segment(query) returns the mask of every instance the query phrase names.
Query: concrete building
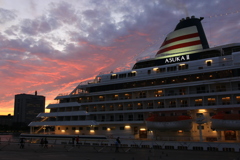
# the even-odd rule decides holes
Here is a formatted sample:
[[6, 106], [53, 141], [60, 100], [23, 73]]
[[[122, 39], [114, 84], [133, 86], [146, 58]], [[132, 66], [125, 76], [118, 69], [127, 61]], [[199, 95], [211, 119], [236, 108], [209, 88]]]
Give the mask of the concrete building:
[[12, 126], [13, 118], [14, 117], [10, 114], [6, 115], [0, 115], [0, 126]]
[[15, 95], [14, 110], [14, 119], [13, 119], [15, 124], [20, 124], [23, 126], [27, 126], [30, 122], [34, 120], [38, 114], [44, 112], [45, 110], [45, 97], [41, 95], [37, 95], [37, 91], [36, 90], [34, 95], [28, 94], [19, 94]]

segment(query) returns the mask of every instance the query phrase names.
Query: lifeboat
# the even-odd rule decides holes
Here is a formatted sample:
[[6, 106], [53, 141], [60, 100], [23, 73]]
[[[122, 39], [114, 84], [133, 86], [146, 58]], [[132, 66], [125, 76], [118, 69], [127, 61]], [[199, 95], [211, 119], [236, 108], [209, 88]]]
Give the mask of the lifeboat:
[[213, 116], [212, 117], [212, 124], [211, 128], [217, 130], [240, 130], [240, 114], [228, 114], [221, 112], [219, 112], [219, 113]]
[[151, 116], [146, 119], [146, 124], [148, 128], [149, 129], [166, 130], [188, 130], [192, 128], [192, 117], [190, 116], [183, 116], [185, 115], [179, 116], [160, 116], [156, 114], [152, 114]]

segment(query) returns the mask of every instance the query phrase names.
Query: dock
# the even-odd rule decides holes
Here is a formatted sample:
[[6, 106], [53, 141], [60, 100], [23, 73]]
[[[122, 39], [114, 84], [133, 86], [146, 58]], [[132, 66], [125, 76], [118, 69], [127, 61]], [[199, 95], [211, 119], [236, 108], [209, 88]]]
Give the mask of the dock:
[[83, 143], [74, 145], [70, 144], [59, 144], [49, 143], [47, 148], [42, 147], [39, 143], [30, 143], [26, 142], [23, 149], [20, 148], [20, 144], [16, 142], [1, 142], [0, 147], [0, 160], [41, 160], [45, 159], [58, 160], [64, 160], [68, 159], [75, 160], [97, 160], [101, 159], [108, 160], [193, 160], [216, 160], [240, 160], [240, 153], [231, 151], [230, 150], [222, 152], [217, 151], [187, 150], [176, 149], [146, 148], [122, 146], [119, 148], [119, 152], [115, 152], [115, 146], [98, 145], [94, 145], [84, 144]]

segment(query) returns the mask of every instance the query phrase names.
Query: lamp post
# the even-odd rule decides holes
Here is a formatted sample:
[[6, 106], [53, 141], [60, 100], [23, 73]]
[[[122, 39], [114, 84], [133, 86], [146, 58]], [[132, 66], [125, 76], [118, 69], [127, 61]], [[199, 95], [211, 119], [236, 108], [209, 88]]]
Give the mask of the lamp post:
[[198, 125], [199, 133], [199, 137], [201, 143], [203, 141], [202, 132], [202, 124], [206, 123], [206, 121], [204, 115], [202, 115], [204, 114], [200, 115], [196, 118], [196, 122]]
[[45, 133], [46, 128], [44, 124], [43, 131], [44, 129], [44, 135]]

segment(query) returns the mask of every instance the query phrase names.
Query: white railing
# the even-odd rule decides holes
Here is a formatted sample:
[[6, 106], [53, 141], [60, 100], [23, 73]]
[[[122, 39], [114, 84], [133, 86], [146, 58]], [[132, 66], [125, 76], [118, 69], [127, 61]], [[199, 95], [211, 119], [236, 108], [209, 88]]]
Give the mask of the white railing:
[[58, 96], [65, 96], [69, 95], [69, 93], [59, 93]]

